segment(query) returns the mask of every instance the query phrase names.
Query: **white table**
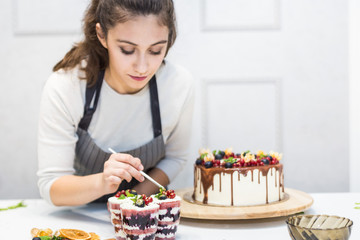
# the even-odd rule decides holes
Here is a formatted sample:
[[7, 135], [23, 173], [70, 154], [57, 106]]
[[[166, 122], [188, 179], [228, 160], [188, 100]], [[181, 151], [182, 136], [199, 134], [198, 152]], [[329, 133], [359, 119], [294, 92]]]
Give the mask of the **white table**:
[[[114, 231], [110, 221], [102, 220], [98, 219], [100, 215], [104, 215], [106, 210], [106, 205], [81, 208], [65, 207], [54, 207], [49, 205], [41, 199], [30, 199], [24, 201], [27, 207], [4, 211], [0, 211], [0, 240], [20, 239], [23, 240], [31, 239], [30, 231], [33, 227], [42, 228], [50, 228], [54, 230], [62, 228], [73, 228], [96, 233], [105, 239], [114, 237]], [[214, 239], [218, 240], [227, 239], [243, 239], [250, 240], [265, 239], [288, 240], [290, 239], [285, 221], [286, 217], [279, 218], [250, 220], [223, 221], [201, 220], [188, 219], [182, 218], [177, 235], [177, 239], [181, 240], [186, 239], [201, 239], [205, 240]], [[360, 193], [316, 193], [310, 195], [314, 198], [314, 203], [310, 209], [305, 212], [305, 214], [319, 214], [336, 215], [349, 218], [354, 222], [350, 239], [356, 240], [360, 238], [360, 209], [354, 209], [356, 202], [360, 202]], [[16, 204], [21, 200], [0, 200], [0, 208]], [[97, 218], [89, 217], [88, 214], [92, 214], [97, 216]]]

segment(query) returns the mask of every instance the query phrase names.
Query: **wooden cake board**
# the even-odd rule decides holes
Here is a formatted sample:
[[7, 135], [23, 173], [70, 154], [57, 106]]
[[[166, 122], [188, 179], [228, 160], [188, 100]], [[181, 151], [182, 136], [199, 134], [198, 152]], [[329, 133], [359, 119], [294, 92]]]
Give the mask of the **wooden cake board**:
[[310, 208], [313, 203], [313, 198], [308, 194], [295, 189], [285, 188], [285, 198], [281, 201], [263, 205], [236, 207], [231, 207], [208, 205], [196, 202], [192, 198], [193, 188], [188, 188], [186, 189], [181, 189], [176, 191], [176, 194], [182, 198], [181, 205], [181, 217], [187, 218], [198, 219], [223, 220], [244, 219], [250, 219], [271, 218], [275, 217], [286, 216], [300, 212]]

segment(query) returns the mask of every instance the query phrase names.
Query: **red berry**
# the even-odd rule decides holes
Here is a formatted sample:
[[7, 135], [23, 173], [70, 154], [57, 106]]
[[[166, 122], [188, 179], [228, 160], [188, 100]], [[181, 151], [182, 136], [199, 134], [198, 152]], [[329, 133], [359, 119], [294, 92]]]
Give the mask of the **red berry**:
[[172, 199], [175, 198], [176, 194], [175, 196], [175, 193], [170, 193], [168, 197], [168, 198]]
[[259, 165], [262, 166], [264, 166], [264, 163], [260, 161]]
[[235, 162], [233, 165], [233, 167], [240, 167], [240, 163], [239, 162]]
[[153, 201], [152, 197], [145, 197], [145, 200], [144, 198], [145, 205], [147, 205]]
[[115, 197], [119, 198], [121, 194], [120, 191], [118, 191], [115, 196]]

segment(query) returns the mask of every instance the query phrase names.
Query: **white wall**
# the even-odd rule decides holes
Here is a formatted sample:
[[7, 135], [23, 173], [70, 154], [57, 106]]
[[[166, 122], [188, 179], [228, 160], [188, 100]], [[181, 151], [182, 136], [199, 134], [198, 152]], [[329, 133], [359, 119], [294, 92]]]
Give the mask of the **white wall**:
[[359, 172], [360, 168], [360, 156], [359, 152], [360, 140], [360, 0], [350, 0], [349, 3], [349, 73], [349, 86], [350, 122], [349, 128], [350, 130], [350, 190], [358, 192], [360, 191], [360, 176]]
[[[280, 1], [228, 0], [224, 1], [204, 0], [175, 0], [178, 15], [179, 37], [169, 56], [170, 59], [185, 66], [194, 74], [198, 89], [191, 160], [173, 184], [174, 187], [192, 186], [192, 164], [200, 147], [223, 147], [232, 143], [239, 147], [273, 149], [284, 152], [286, 186], [310, 192], [359, 190], [357, 171], [359, 164], [356, 151], [360, 140], [359, 112], [360, 100], [357, 93], [359, 73], [355, 66], [360, 54], [351, 55], [350, 84], [349, 80], [348, 41], [348, 11], [347, 0], [312, 0]], [[0, 57], [1, 88], [0, 104], [0, 198], [34, 198], [39, 196], [36, 184], [36, 139], [40, 94], [44, 83], [51, 72], [52, 67], [80, 37], [78, 22], [88, 0], [76, 1], [55, 0], [43, 5], [43, 1], [1, 0], [0, 5]], [[262, 96], [248, 101], [251, 95], [243, 96], [245, 103], [239, 105], [239, 98], [216, 96], [216, 91], [221, 88], [244, 91], [249, 94], [258, 90], [269, 92], [268, 98]], [[358, 52], [358, 30], [359, 15], [350, 10], [351, 22], [351, 50]], [[220, 106], [228, 105], [241, 122], [220, 119], [213, 108], [216, 104]], [[253, 111], [256, 107], [268, 112], [263, 122], [241, 117], [243, 112]], [[234, 133], [241, 133], [243, 137], [239, 138], [234, 134], [226, 137], [222, 136], [223, 128], [226, 123], [233, 125]], [[231, 6], [242, 7], [242, 15], [237, 15], [233, 10]], [[229, 19], [223, 17], [221, 11], [230, 11]], [[359, 9], [357, 0], [350, 0], [351, 4]], [[254, 133], [245, 130], [248, 128], [254, 129]], [[65, 21], [59, 21], [64, 14]]]

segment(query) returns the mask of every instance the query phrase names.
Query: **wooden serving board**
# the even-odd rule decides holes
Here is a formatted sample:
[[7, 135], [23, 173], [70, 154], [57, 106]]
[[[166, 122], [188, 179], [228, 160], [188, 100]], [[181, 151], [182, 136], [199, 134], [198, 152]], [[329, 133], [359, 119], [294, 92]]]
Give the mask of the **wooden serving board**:
[[313, 203], [313, 198], [308, 194], [295, 189], [285, 188], [285, 199], [281, 201], [264, 205], [237, 207], [233, 207], [211, 206], [195, 202], [192, 198], [193, 189], [191, 188], [176, 190], [176, 194], [182, 198], [181, 205], [181, 217], [188, 218], [199, 219], [222, 220], [245, 219], [251, 219], [270, 218], [291, 215], [308, 209]]

